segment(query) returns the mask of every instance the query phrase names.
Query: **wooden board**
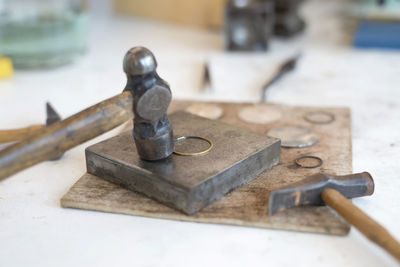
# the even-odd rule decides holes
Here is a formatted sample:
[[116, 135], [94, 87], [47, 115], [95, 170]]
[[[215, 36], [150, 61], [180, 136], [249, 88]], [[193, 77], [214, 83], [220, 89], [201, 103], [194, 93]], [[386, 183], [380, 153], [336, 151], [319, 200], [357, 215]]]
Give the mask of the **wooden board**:
[[128, 1], [124, 0], [113, 0], [113, 8], [115, 12], [119, 14], [139, 16], [168, 22], [206, 28], [221, 28], [223, 21], [224, 10], [225, 4], [225, 0], [157, 0], [132, 0]]
[[[323, 172], [340, 175], [352, 173], [351, 131], [350, 112], [348, 108], [341, 108], [290, 107], [290, 106], [267, 104], [258, 104], [281, 112], [280, 120], [267, 124], [260, 124], [248, 123], [240, 119], [238, 114], [242, 108], [253, 106], [255, 104], [213, 103], [223, 108], [223, 115], [219, 120], [244, 127], [262, 133], [266, 133], [272, 128], [290, 125], [304, 126], [312, 129], [319, 137], [319, 142], [312, 147], [297, 149], [282, 148], [280, 164], [252, 181], [222, 198], [193, 216], [188, 216], [181, 213], [139, 194], [120, 187], [89, 174], [85, 174], [60, 200], [63, 207], [93, 210], [157, 218], [206, 223], [213, 223], [310, 232], [340, 235], [346, 235], [351, 227], [329, 207], [300, 207], [284, 211], [271, 216], [267, 216], [267, 211], [269, 191], [299, 180], [318, 172]], [[329, 112], [335, 115], [335, 120], [329, 124], [313, 124], [304, 120], [305, 112], [320, 110]], [[320, 168], [308, 169], [298, 167], [295, 163], [295, 159], [302, 155], [312, 155], [320, 157], [325, 162]], [[176, 101], [171, 105], [169, 112], [184, 110], [196, 102]]]

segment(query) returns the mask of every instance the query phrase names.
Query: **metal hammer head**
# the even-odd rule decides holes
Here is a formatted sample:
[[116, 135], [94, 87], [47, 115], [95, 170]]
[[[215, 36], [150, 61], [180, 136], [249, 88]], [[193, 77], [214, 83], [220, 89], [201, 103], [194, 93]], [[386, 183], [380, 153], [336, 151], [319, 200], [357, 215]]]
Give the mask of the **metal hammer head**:
[[157, 63], [155, 57], [151, 51], [144, 47], [134, 47], [129, 50], [126, 54], [123, 61], [123, 66], [124, 72], [128, 75], [144, 75], [155, 71], [157, 67]]
[[325, 205], [321, 198], [321, 194], [325, 189], [330, 188], [337, 190], [344, 196], [348, 198], [354, 198], [373, 194], [374, 188], [374, 182], [371, 175], [367, 172], [342, 176], [336, 176], [323, 173], [319, 173], [311, 176], [301, 181], [277, 190], [270, 192], [268, 204], [268, 214], [271, 215], [279, 211], [292, 207], [304, 205]]

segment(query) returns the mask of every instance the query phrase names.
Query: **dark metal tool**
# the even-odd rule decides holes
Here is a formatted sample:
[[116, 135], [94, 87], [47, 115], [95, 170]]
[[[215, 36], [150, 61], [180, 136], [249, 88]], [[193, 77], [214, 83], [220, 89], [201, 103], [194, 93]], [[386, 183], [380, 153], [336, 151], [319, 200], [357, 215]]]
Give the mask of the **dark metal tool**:
[[242, 0], [229, 0], [226, 5], [225, 12], [225, 44], [226, 50], [233, 51], [265, 51], [268, 47], [268, 42], [273, 32], [274, 20], [274, 1]]
[[301, 55], [297, 55], [291, 58], [290, 58], [283, 63], [279, 68], [276, 74], [263, 85], [262, 89], [262, 93], [261, 102], [265, 102], [266, 100], [266, 94], [268, 89], [271, 85], [275, 83], [286, 74], [295, 69], [298, 60], [300, 56]]
[[337, 176], [321, 173], [309, 177], [299, 182], [277, 190], [270, 192], [268, 207], [268, 214], [271, 215], [279, 211], [296, 206], [307, 205], [322, 205], [327, 204], [335, 210], [369, 239], [383, 248], [400, 262], [400, 243], [392, 237], [388, 231], [349, 201], [347, 198], [362, 197], [360, 196], [372, 195], [374, 188], [374, 182], [372, 176], [366, 172], [342, 176]]
[[23, 128], [15, 129], [4, 130], [0, 130], [0, 144], [3, 143], [15, 142], [41, 129], [61, 120], [61, 118], [54, 109], [48, 101], [46, 104], [46, 121], [45, 125], [31, 125]]
[[133, 135], [139, 156], [143, 159], [148, 160], [158, 160], [163, 159], [171, 155], [174, 150], [174, 143], [172, 127], [167, 116], [167, 110], [172, 98], [171, 91], [167, 82], [161, 79], [156, 72], [157, 63], [155, 58], [151, 51], [143, 47], [136, 47], [131, 49], [126, 53], [123, 64], [124, 72], [126, 73], [128, 81], [125, 90], [131, 91], [134, 97], [133, 102], [134, 124]]
[[305, 1], [302, 0], [280, 0], [275, 2], [274, 31], [274, 35], [281, 37], [291, 37], [296, 35], [302, 32], [305, 28], [306, 24], [299, 14], [300, 5]]

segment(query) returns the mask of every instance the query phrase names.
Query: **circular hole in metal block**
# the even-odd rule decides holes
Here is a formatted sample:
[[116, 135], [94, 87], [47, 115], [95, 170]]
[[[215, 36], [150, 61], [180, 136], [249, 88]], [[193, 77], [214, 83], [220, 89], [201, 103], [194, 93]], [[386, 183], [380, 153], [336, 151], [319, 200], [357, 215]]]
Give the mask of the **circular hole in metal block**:
[[220, 118], [223, 114], [223, 108], [215, 104], [199, 103], [197, 104], [193, 104], [186, 108], [186, 111], [192, 114], [210, 119], [215, 120]]
[[277, 108], [269, 106], [261, 105], [255, 105], [253, 106], [245, 107], [240, 110], [238, 115], [241, 120], [249, 123], [258, 124], [267, 124], [280, 120], [282, 116], [281, 112]]
[[306, 155], [308, 156], [301, 156], [299, 157], [295, 160], [296, 164], [297, 165], [303, 168], [317, 168], [323, 165], [323, 161], [321, 158], [314, 156], [310, 156]]
[[267, 133], [270, 136], [275, 137], [281, 139], [281, 146], [288, 148], [300, 148], [312, 146], [318, 142], [318, 137], [311, 129], [299, 126], [287, 126], [283, 127], [274, 128]]
[[304, 117], [305, 120], [311, 123], [316, 124], [327, 124], [331, 123], [335, 120], [335, 116], [332, 113], [324, 111], [310, 111], [312, 112], [307, 112]]
[[207, 153], [212, 149], [214, 145], [212, 141], [208, 139], [203, 137], [193, 136], [183, 136], [175, 139], [175, 148], [174, 153], [181, 156], [196, 156], [203, 155]]

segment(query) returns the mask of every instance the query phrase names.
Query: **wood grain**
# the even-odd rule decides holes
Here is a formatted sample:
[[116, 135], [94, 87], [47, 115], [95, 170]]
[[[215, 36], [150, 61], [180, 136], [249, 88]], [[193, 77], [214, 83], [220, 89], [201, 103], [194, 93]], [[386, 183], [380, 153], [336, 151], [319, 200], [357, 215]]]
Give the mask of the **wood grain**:
[[18, 140], [22, 139], [35, 132], [43, 128], [45, 126], [43, 125], [32, 125], [27, 127], [18, 129], [0, 130], [0, 144], [18, 141]]
[[[267, 216], [268, 199], [270, 191], [300, 180], [308, 176], [321, 172], [325, 172], [338, 175], [344, 175], [352, 172], [350, 113], [348, 108], [291, 107], [282, 105], [264, 104], [282, 112], [281, 120], [268, 124], [253, 124], [240, 120], [238, 114], [241, 108], [252, 106], [254, 104], [212, 103], [221, 107], [224, 111], [220, 121], [248, 128], [257, 132], [265, 133], [272, 128], [287, 125], [296, 125], [308, 127], [317, 133], [320, 139], [318, 143], [311, 147], [299, 149], [288, 149], [282, 148], [280, 164], [252, 181], [227, 195], [193, 216], [187, 216], [139, 194], [125, 189], [89, 174], [85, 174], [61, 199], [61, 205], [65, 207], [76, 208], [158, 218], [207, 223], [230, 224], [235, 225], [289, 230], [340, 235], [346, 235], [350, 228], [348, 224], [330, 208], [324, 206], [316, 207], [298, 207], [278, 213], [273, 216]], [[330, 124], [322, 125], [311, 124], [303, 119], [306, 112], [320, 110], [331, 112], [335, 116], [335, 121]], [[301, 155], [314, 155], [322, 158], [325, 162], [320, 168], [312, 169], [299, 168], [295, 163], [295, 159]], [[184, 110], [196, 102], [174, 101], [170, 107], [169, 113], [179, 110]]]
[[120, 125], [133, 116], [132, 111], [132, 96], [130, 92], [125, 92], [97, 104], [74, 115], [62, 121], [53, 124], [37, 132], [23, 140], [0, 151], [0, 181], [5, 178], [17, 172], [40, 162], [57, 157], [69, 149], [78, 145]]
[[223, 23], [223, 17], [225, 4], [226, 0], [204, 0], [200, 1], [196, 0], [148, 0], [144, 1], [140, 0], [132, 0], [128, 1], [122, 0], [113, 0], [113, 7], [115, 12], [122, 14], [126, 14], [145, 17], [153, 19], [182, 24], [199, 27], [210, 28], [220, 28]]
[[353, 204], [339, 192], [333, 189], [325, 189], [321, 196], [325, 203], [333, 208], [350, 223], [354, 226], [370, 240], [383, 248], [400, 262], [400, 243], [396, 240], [393, 237], [387, 230]]

